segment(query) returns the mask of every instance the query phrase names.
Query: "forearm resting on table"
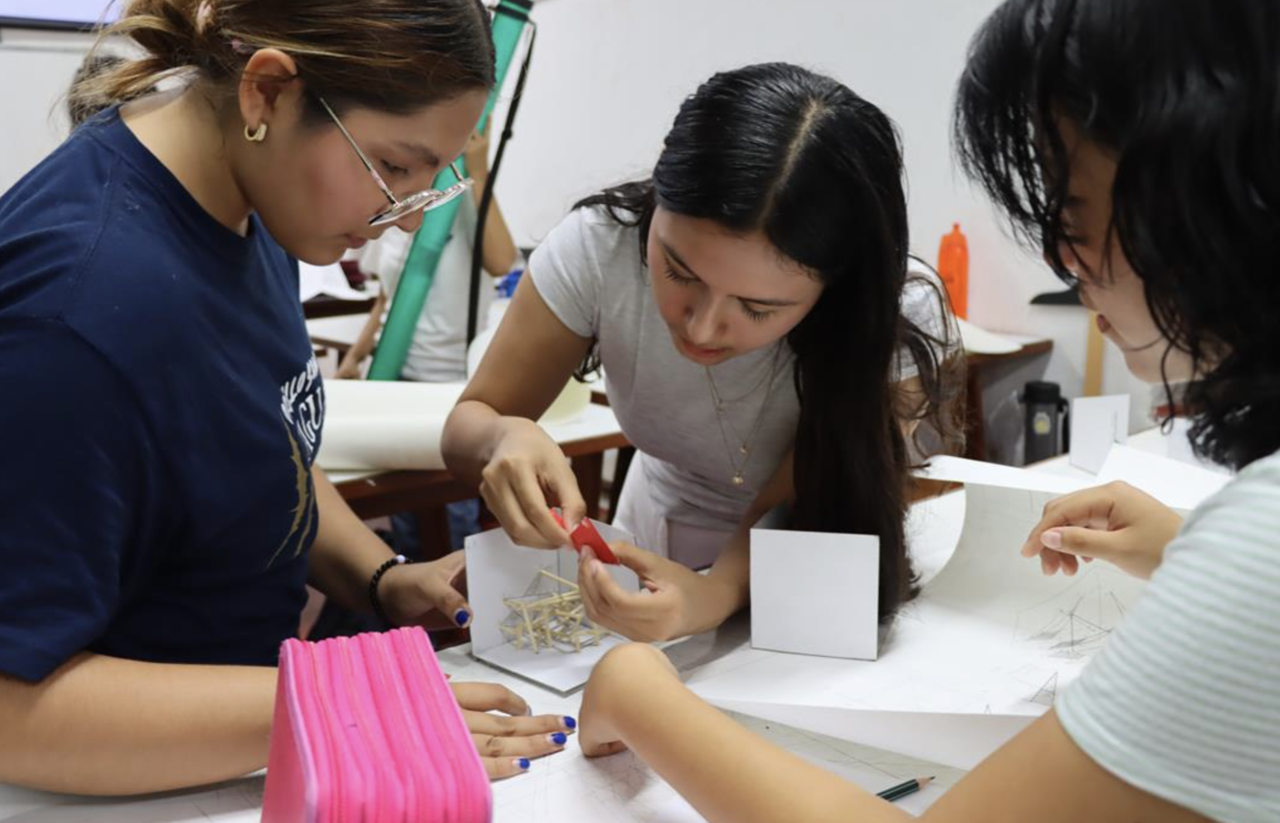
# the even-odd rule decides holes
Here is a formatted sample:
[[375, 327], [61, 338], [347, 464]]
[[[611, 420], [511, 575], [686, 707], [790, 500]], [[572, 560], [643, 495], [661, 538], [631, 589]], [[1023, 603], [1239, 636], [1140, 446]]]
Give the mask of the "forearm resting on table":
[[[597, 666], [586, 696], [598, 705], [584, 704], [582, 734], [590, 741], [597, 718], [603, 718], [606, 736], [631, 748], [712, 823], [772, 823], [783, 820], [800, 823], [843, 821], [862, 823], [897, 823], [911, 819], [905, 812], [850, 783], [758, 737], [694, 695], [680, 680], [660, 651], [641, 643], [613, 649]], [[1052, 709], [998, 749], [928, 809], [921, 820], [939, 823], [1132, 823], [1139, 820], [1167, 823], [1209, 823], [1208, 818], [1130, 785], [1095, 762], [1072, 740]]]
[[368, 613], [372, 609], [368, 599], [368, 583], [378, 567], [393, 556], [390, 548], [359, 519], [321, 469], [313, 467], [312, 472], [319, 515], [319, 527], [309, 562], [309, 582], [344, 608]]
[[[619, 676], [597, 686], [601, 693], [608, 693], [611, 720], [623, 742], [655, 770], [712, 823], [774, 823], [778, 821], [887, 823], [910, 820], [910, 816], [842, 779], [762, 739], [693, 694], [661, 665], [614, 666]], [[610, 654], [638, 656], [661, 652], [637, 644], [622, 648]]]
[[84, 653], [76, 656], [38, 684], [0, 676], [0, 781], [56, 792], [101, 795], [139, 794], [211, 783], [243, 775], [266, 766], [276, 682], [276, 669], [263, 667], [157, 664]]

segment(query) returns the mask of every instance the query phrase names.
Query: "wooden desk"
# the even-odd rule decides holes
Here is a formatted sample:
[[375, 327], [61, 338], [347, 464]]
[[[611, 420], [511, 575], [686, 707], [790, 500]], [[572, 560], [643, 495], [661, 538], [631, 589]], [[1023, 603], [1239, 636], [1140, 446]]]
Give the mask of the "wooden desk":
[[[355, 474], [334, 472], [331, 476], [338, 490], [359, 517], [367, 519], [408, 511], [418, 515], [421, 544], [426, 558], [440, 556], [450, 551], [447, 518], [443, 507], [448, 503], [476, 498], [477, 487], [460, 481], [445, 469]], [[625, 449], [631, 446], [610, 413], [602, 409], [589, 407], [578, 422], [545, 427], [570, 459], [580, 489], [587, 503], [589, 516], [599, 518], [604, 453], [612, 449]]]
[[978, 460], [986, 460], [985, 413], [982, 395], [982, 379], [984, 372], [995, 366], [1013, 363], [1052, 352], [1053, 343], [1051, 339], [1028, 340], [1016, 351], [999, 354], [967, 353], [966, 420], [966, 440], [965, 457]]
[[[457, 547], [452, 547], [446, 505], [478, 497], [477, 487], [458, 479], [445, 469], [433, 470], [403, 470], [383, 472], [329, 472], [338, 491], [361, 520], [407, 512], [416, 515], [422, 559], [429, 560], [444, 556]], [[599, 519], [604, 453], [611, 449], [625, 450], [630, 447], [611, 412], [598, 408], [585, 410], [575, 422], [545, 427], [568, 457], [587, 506], [588, 516]], [[466, 628], [432, 633], [438, 649], [470, 641]]]
[[319, 295], [302, 303], [304, 315], [307, 320], [357, 314], [366, 314], [371, 311], [376, 298], [372, 296], [365, 300], [344, 300], [325, 295]]
[[[344, 296], [336, 296], [334, 291], [327, 292], [323, 290], [302, 302], [304, 317], [308, 320], [355, 314], [368, 313], [372, 308], [381, 289], [380, 282], [361, 273], [355, 262], [343, 260], [340, 264], [345, 282], [341, 279], [331, 283], [325, 267], [317, 267], [300, 264], [301, 288], [303, 292], [339, 285], [352, 287], [343, 291]], [[368, 294], [366, 299], [349, 299], [362, 293]]]
[[[357, 340], [369, 319], [369, 307], [361, 312], [346, 312], [331, 314], [316, 318], [308, 318], [306, 323], [308, 335], [313, 345], [319, 348], [332, 349], [336, 351], [340, 360]], [[363, 305], [340, 300], [350, 305]]]

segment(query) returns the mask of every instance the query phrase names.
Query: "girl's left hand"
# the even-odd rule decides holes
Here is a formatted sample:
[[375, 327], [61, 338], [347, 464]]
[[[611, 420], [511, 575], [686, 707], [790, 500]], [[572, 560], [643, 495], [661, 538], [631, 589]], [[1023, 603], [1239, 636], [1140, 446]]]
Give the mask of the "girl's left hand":
[[379, 598], [387, 615], [393, 624], [398, 626], [419, 625], [427, 628], [466, 627], [471, 619], [472, 611], [460, 589], [465, 583], [465, 552], [460, 550], [434, 561], [406, 564], [394, 567], [386, 572], [379, 584]]
[[669, 640], [713, 628], [729, 616], [723, 604], [727, 602], [723, 586], [713, 578], [694, 572], [683, 565], [623, 542], [609, 544], [621, 564], [636, 572], [646, 592], [627, 591], [610, 576], [607, 569], [588, 549], [584, 549], [579, 567], [578, 581], [586, 613], [593, 622], [634, 640], [651, 642]]
[[561, 751], [577, 726], [575, 718], [558, 715], [532, 715], [528, 704], [518, 695], [501, 685], [488, 683], [452, 683], [451, 687], [481, 758], [491, 779], [496, 780], [519, 774], [529, 769], [531, 760]]

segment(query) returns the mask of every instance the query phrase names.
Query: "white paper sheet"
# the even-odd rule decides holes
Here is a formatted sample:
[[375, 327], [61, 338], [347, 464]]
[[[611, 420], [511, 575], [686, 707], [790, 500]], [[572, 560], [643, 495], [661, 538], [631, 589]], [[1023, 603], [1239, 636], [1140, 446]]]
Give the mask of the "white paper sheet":
[[[495, 785], [495, 823], [620, 823], [625, 820], [640, 823], [698, 823], [704, 819], [667, 783], [631, 752], [600, 759], [586, 759], [575, 749], [535, 763], [529, 774]], [[735, 720], [781, 747], [870, 791], [879, 791], [911, 778], [925, 776], [904, 766], [903, 759], [870, 752], [866, 748], [810, 730], [787, 727], [769, 719], [736, 716]], [[895, 804], [911, 814], [920, 814], [942, 795], [944, 786], [934, 785]]]
[[1012, 353], [1020, 350], [1024, 343], [1019, 339], [989, 331], [960, 318], [954, 318], [958, 328], [965, 352], [972, 354], [988, 354], [995, 355]]
[[750, 570], [752, 642], [754, 648], [801, 654], [872, 660], [877, 656], [878, 616], [879, 539], [873, 536], [755, 529], [751, 530]]
[[369, 320], [370, 314], [366, 312], [357, 314], [348, 314], [310, 319], [306, 320], [307, 335], [316, 343], [322, 345], [330, 344], [352, 346], [357, 342]]
[[[627, 641], [613, 634], [604, 638], [599, 645], [587, 647], [580, 652], [568, 653], [551, 649], [535, 652], [528, 647], [516, 648], [500, 627], [512, 614], [503, 600], [536, 592], [550, 594], [561, 591], [539, 573], [545, 570], [575, 584], [577, 579], [577, 555], [572, 551], [529, 548], [517, 545], [499, 528], [465, 539], [469, 602], [474, 612], [471, 628], [472, 651], [480, 660], [562, 693], [579, 688], [586, 682], [595, 663], [610, 649]], [[639, 591], [639, 581], [634, 572], [621, 566], [608, 566], [611, 575], [625, 589]], [[620, 540], [634, 543], [634, 537], [618, 529], [596, 522], [597, 529], [608, 543]]]
[[687, 680], [692, 689], [715, 704], [803, 724], [812, 710], [839, 710], [824, 722], [848, 731], [856, 742], [893, 746], [897, 750], [962, 768], [972, 767], [1005, 738], [1051, 706], [1058, 690], [1072, 681], [1140, 593], [1143, 583], [1097, 563], [1075, 578], [1042, 576], [1037, 562], [1020, 558], [1019, 549], [1053, 492], [970, 484], [965, 488], [965, 525], [956, 553], [915, 602], [905, 605], [874, 663], [765, 653], [725, 637], [723, 649], [695, 654], [697, 666]]
[[300, 300], [305, 301], [322, 294], [343, 300], [364, 301], [376, 297], [378, 293], [376, 284], [368, 291], [361, 291], [351, 287], [338, 263], [322, 266], [317, 266], [299, 261], [299, 282]]
[[1121, 445], [1114, 445], [1098, 475], [1098, 483], [1122, 480], [1144, 491], [1171, 507], [1183, 510], [1191, 510], [1231, 481], [1230, 475], [1201, 466]]
[[1130, 397], [1126, 394], [1096, 397], [1076, 398], [1071, 401], [1071, 421], [1070, 464], [1076, 467], [1095, 474], [1100, 471], [1113, 444], [1127, 442]]
[[[380, 381], [330, 380], [325, 383], [326, 414], [322, 446], [318, 457], [319, 465], [327, 471], [351, 472], [401, 469], [432, 470], [445, 468], [441, 450], [441, 438], [445, 422], [465, 387], [465, 383], [432, 383]], [[550, 409], [538, 422], [556, 443], [565, 443], [616, 434], [621, 430], [611, 408], [583, 402], [572, 409]]]
[[405, 469], [441, 469], [445, 466], [440, 447], [443, 425], [466, 384], [460, 383], [430, 383], [383, 381], [330, 380], [325, 383], [325, 420], [322, 444], [317, 460], [324, 470]]
[[[1181, 459], [1170, 454], [1179, 435], [1145, 437], [1143, 448], [1120, 444], [1110, 444], [1106, 459], [1096, 475], [1067, 470], [1078, 476], [1050, 473], [1047, 467], [1025, 469], [949, 456], [933, 457], [928, 467], [915, 473], [917, 477], [948, 482], [994, 486], [1057, 494], [1064, 494], [1121, 480], [1140, 488], [1173, 508], [1188, 511], [1223, 487], [1234, 476], [1226, 469], [1199, 461]], [[1061, 466], [1053, 466], [1054, 470], [1066, 470]]]
[[209, 823], [256, 823], [260, 820], [265, 771], [258, 775], [199, 789], [163, 793], [139, 798], [82, 797], [31, 791], [0, 784], [0, 820], [15, 823]]
[[[494, 784], [495, 823], [695, 823], [704, 820], [663, 780], [631, 752], [590, 761], [581, 754], [576, 737], [571, 737], [565, 752], [534, 761], [529, 773]], [[920, 814], [964, 775], [959, 771], [945, 766], [863, 746], [823, 734], [821, 729], [793, 728], [775, 721], [732, 713], [735, 720], [771, 742], [874, 792], [915, 777], [936, 775], [939, 779], [926, 789], [895, 804], [913, 814]], [[505, 685], [527, 698], [535, 714], [580, 715], [581, 692], [558, 696], [534, 689], [505, 672], [498, 672], [475, 660], [463, 657], [457, 650], [446, 650], [440, 655], [443, 668], [457, 681], [490, 681]]]
[[1049, 473], [1041, 470], [1032, 470], [964, 458], [943, 455], [932, 457], [927, 467], [914, 473], [918, 477], [938, 481], [997, 486], [1063, 494], [1096, 485], [1096, 480], [1090, 477], [1072, 477]]
[[992, 752], [1001, 747], [1036, 719], [1034, 715], [930, 714], [926, 722], [919, 714], [910, 712], [882, 712], [824, 707], [785, 705], [756, 701], [728, 701], [718, 701], [720, 708], [843, 740], [858, 741], [861, 745], [892, 750], [905, 756], [939, 760], [957, 768], [970, 769]]

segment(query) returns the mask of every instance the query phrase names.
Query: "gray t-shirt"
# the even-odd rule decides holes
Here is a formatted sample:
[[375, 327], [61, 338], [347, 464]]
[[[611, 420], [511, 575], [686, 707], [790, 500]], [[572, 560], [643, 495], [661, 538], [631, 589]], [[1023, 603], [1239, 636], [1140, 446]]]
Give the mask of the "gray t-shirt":
[[[794, 440], [800, 410], [793, 377], [794, 356], [785, 342], [736, 357], [712, 367], [716, 388], [723, 400], [728, 446], [718, 421], [710, 384], [704, 368], [679, 354], [652, 296], [649, 270], [640, 259], [638, 229], [621, 226], [599, 207], [574, 210], [551, 232], [531, 256], [529, 271], [540, 296], [559, 320], [576, 335], [597, 339], [610, 403], [626, 436], [645, 456], [646, 478], [658, 510], [671, 520], [714, 529], [732, 529], [788, 453]], [[941, 308], [928, 287], [910, 286], [904, 296], [904, 308], [915, 322], [935, 334], [945, 327]], [[915, 366], [902, 361], [898, 371], [903, 379], [915, 376]], [[736, 448], [744, 437], [751, 445], [746, 461]], [[742, 469], [745, 481], [740, 487], [732, 482], [736, 469]]]
[[1249, 465], [1228, 486], [1191, 513], [1139, 602], [1076, 681], [1060, 695], [1056, 708], [1062, 725], [1078, 746], [1099, 765], [1138, 788], [1223, 823], [1273, 823], [1280, 820], [1280, 617], [1280, 456], [1280, 452]]

